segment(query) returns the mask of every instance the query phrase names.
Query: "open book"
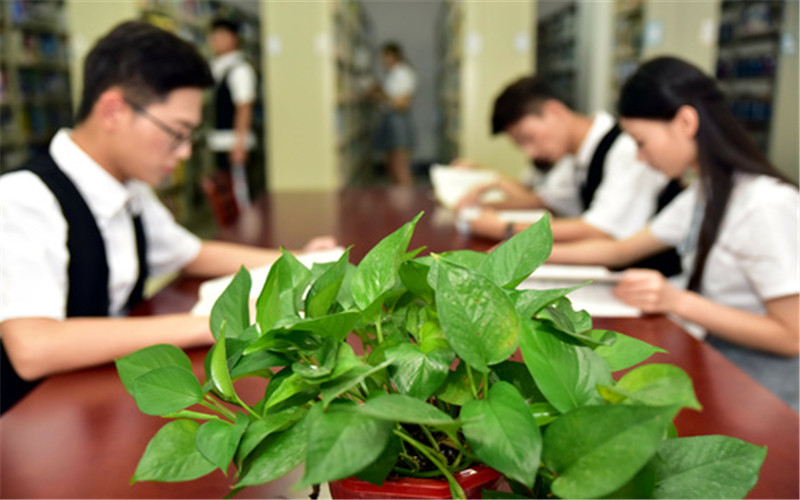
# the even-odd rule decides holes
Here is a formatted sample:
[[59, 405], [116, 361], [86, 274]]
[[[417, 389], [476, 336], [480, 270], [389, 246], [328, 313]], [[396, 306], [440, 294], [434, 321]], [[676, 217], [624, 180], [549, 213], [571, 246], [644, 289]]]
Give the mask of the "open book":
[[546, 289], [571, 287], [588, 281], [592, 283], [576, 290], [567, 295], [576, 310], [584, 309], [593, 316], [600, 317], [637, 317], [641, 315], [641, 311], [622, 302], [612, 294], [612, 289], [619, 280], [621, 273], [611, 271], [601, 266], [558, 265], [546, 264], [541, 266], [529, 277], [518, 286], [519, 289]]
[[[199, 299], [190, 312], [195, 315], [209, 315], [214, 304], [218, 298], [233, 279], [233, 274], [208, 280], [202, 283], [199, 290]], [[333, 262], [339, 259], [344, 252], [344, 248], [338, 247], [331, 250], [310, 252], [297, 256], [298, 260], [310, 269], [314, 263]], [[250, 299], [256, 299], [262, 290], [271, 266], [267, 265], [261, 267], [250, 269], [252, 283], [250, 294]]]
[[[436, 198], [441, 204], [447, 208], [454, 209], [459, 201], [471, 190], [475, 187], [489, 183], [498, 178], [498, 173], [488, 170], [463, 168], [448, 166], [447, 165], [435, 164], [430, 168], [430, 177]], [[491, 193], [487, 193], [491, 197]]]

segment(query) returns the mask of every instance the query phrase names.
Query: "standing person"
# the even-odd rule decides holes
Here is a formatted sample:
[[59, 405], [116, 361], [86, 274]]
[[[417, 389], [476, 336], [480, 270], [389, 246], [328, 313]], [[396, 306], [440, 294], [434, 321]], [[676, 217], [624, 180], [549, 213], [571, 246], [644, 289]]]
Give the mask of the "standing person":
[[395, 184], [407, 186], [414, 185], [411, 167], [411, 154], [414, 143], [414, 132], [410, 109], [417, 83], [415, 72], [406, 61], [401, 46], [396, 43], [386, 43], [382, 48], [382, 60], [386, 73], [382, 86], [377, 91], [377, 96], [382, 104], [380, 120], [376, 138], [376, 148], [385, 153], [387, 168]]
[[[212, 343], [207, 317], [178, 314], [129, 318], [122, 317], [141, 299], [146, 277], [176, 271], [207, 277], [231, 274], [241, 266], [252, 267], [268, 264], [279, 256], [278, 251], [221, 242], [202, 241], [177, 224], [151, 189], [191, 155], [193, 134], [200, 124], [204, 89], [214, 83], [204, 58], [187, 42], [146, 22], [124, 22], [102, 37], [88, 54], [84, 66], [84, 86], [74, 130], [60, 129], [50, 144], [49, 153], [33, 159], [19, 170], [0, 176], [0, 266], [1, 412], [18, 400], [43, 376], [107, 362], [154, 343], [171, 343], [184, 348]], [[331, 240], [312, 240], [307, 249], [331, 247]]]
[[558, 263], [622, 265], [674, 245], [681, 249], [687, 269], [692, 269], [687, 289], [678, 288], [658, 274], [645, 270], [628, 270], [615, 290], [616, 296], [645, 312], [671, 314], [687, 322], [691, 330], [705, 337], [746, 371], [797, 408], [798, 383], [800, 264], [799, 256], [800, 194], [797, 187], [772, 167], [750, 137], [743, 125], [734, 117], [713, 79], [692, 65], [677, 58], [662, 57], [643, 64], [622, 88], [619, 106], [622, 127], [636, 140], [641, 158], [673, 179], [693, 170], [698, 176], [698, 183], [685, 191], [644, 229], [630, 238], [618, 241], [600, 240], [555, 245], [550, 261]]
[[[495, 239], [503, 239], [529, 225], [521, 223], [509, 224], [502, 221], [493, 209], [547, 209], [559, 215], [552, 223], [554, 241], [572, 241], [590, 238], [624, 238], [636, 233], [682, 189], [678, 182], [671, 182], [662, 174], [651, 169], [636, 158], [636, 145], [629, 135], [623, 133], [610, 114], [602, 110], [590, 117], [572, 110], [544, 80], [537, 76], [526, 76], [504, 88], [494, 103], [491, 125], [493, 134], [506, 133], [530, 160], [555, 164], [547, 174], [542, 185], [535, 192], [510, 179], [503, 178], [474, 189], [460, 201], [459, 207], [478, 205], [485, 208], [480, 217], [471, 222], [471, 233]], [[659, 270], [667, 276], [680, 274], [680, 261], [674, 250], [668, 250], [638, 265]], [[505, 195], [504, 201], [488, 203], [481, 201], [486, 192], [500, 189]]]
[[211, 69], [215, 82], [213, 98], [214, 120], [214, 128], [208, 139], [209, 148], [215, 153], [217, 169], [230, 175], [237, 201], [241, 204], [249, 204], [249, 198], [247, 184], [247, 168], [250, 152], [256, 147], [256, 139], [253, 129], [254, 107], [257, 90], [257, 81], [256, 72], [240, 50], [239, 24], [229, 19], [218, 18], [213, 21], [211, 27], [210, 44], [214, 57], [211, 62]]

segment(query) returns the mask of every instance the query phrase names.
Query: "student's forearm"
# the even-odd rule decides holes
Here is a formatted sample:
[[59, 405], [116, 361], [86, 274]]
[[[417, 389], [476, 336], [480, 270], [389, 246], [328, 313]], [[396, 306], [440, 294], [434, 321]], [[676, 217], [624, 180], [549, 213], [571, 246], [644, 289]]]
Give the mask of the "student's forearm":
[[187, 274], [206, 277], [215, 277], [235, 273], [243, 266], [249, 269], [270, 264], [279, 258], [281, 254], [278, 250], [262, 248], [219, 241], [204, 241], [200, 251], [194, 260], [184, 267], [183, 271]]
[[[671, 311], [678, 316], [701, 326], [710, 332], [730, 342], [784, 356], [798, 356], [797, 296], [778, 299], [782, 304], [778, 305], [785, 310], [783, 321], [769, 315], [760, 315], [722, 305], [694, 292], [682, 290]], [[794, 300], [793, 310], [791, 300]]]
[[567, 242], [590, 239], [610, 239], [610, 236], [601, 230], [579, 218], [565, 218], [563, 219], [554, 219], [551, 223], [551, 228], [555, 242]]
[[56, 373], [103, 364], [142, 348], [159, 343], [168, 343], [184, 348], [210, 344], [213, 340], [209, 330], [207, 317], [178, 314], [136, 318], [71, 318], [64, 321], [46, 318], [25, 318], [6, 320], [1, 326], [4, 346], [16, 371], [23, 379], [32, 380]]
[[234, 120], [234, 128], [237, 144], [239, 147], [246, 148], [246, 139], [251, 129], [253, 114], [253, 103], [238, 104], [235, 109]]
[[646, 228], [635, 235], [624, 240], [604, 239], [590, 239], [574, 242], [554, 244], [548, 262], [560, 264], [595, 265], [601, 265], [609, 267], [625, 267], [641, 259], [656, 254], [669, 248], [669, 246], [659, 241], [650, 233], [650, 229]]

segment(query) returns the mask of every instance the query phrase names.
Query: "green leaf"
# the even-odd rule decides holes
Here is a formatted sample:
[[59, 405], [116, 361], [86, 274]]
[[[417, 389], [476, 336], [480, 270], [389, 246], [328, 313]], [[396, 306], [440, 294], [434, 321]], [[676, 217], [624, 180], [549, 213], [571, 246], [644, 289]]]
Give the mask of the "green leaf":
[[[595, 352], [606, 360], [612, 372], [622, 370], [635, 365], [647, 359], [656, 352], [666, 353], [666, 350], [656, 347], [638, 339], [616, 332], [614, 332], [616, 336], [615, 341], [610, 345], [601, 345], [596, 348]], [[587, 333], [593, 337], [600, 338], [606, 334], [606, 330], [593, 330]]]
[[529, 496], [519, 495], [514, 493], [497, 490], [481, 489], [481, 497], [489, 499], [504, 500], [527, 499]]
[[512, 385], [505, 382], [498, 382], [492, 386], [487, 399], [470, 401], [462, 407], [460, 417], [464, 420], [463, 431], [468, 443], [480, 460], [498, 471], [532, 488], [538, 471], [542, 446], [541, 434], [529, 408], [520, 394]]
[[182, 368], [191, 371], [192, 364], [188, 356], [179, 348], [173, 345], [165, 344], [158, 344], [141, 349], [130, 354], [115, 360], [116, 369], [120, 378], [129, 394], [133, 395], [133, 385], [136, 379], [142, 375], [158, 368], [170, 366]]
[[206, 459], [225, 473], [233, 457], [240, 440], [248, 425], [248, 419], [244, 414], [238, 413], [235, 425], [221, 420], [211, 420], [201, 425], [196, 434], [196, 447]]
[[700, 411], [702, 408], [695, 395], [691, 378], [679, 367], [666, 364], [648, 364], [636, 368], [625, 374], [611, 390], [616, 393], [624, 396], [634, 403], [655, 406], [676, 406], [692, 408]]
[[545, 216], [521, 232], [504, 242], [492, 251], [487, 257], [480, 268], [481, 272], [492, 279], [497, 285], [507, 288], [514, 288], [527, 278], [537, 268], [546, 261], [552, 249], [553, 239], [549, 222], [549, 216]]
[[572, 307], [571, 302], [566, 298], [561, 298], [556, 300], [554, 304], [545, 308], [537, 315], [537, 319], [551, 322], [556, 329], [576, 339], [580, 342], [591, 347], [595, 347], [599, 345], [608, 345], [612, 344], [614, 340], [614, 335], [611, 331], [599, 336], [591, 336], [586, 333], [592, 329], [592, 318], [585, 310], [575, 311]]
[[434, 291], [428, 283], [427, 278], [430, 266], [421, 263], [417, 260], [411, 260], [403, 263], [399, 268], [398, 273], [400, 278], [407, 289], [429, 304], [433, 303], [434, 297]]
[[491, 384], [499, 380], [507, 382], [515, 387], [529, 404], [535, 401], [544, 401], [545, 397], [538, 389], [529, 371], [524, 363], [509, 360], [498, 364], [492, 367], [492, 371], [489, 379]]
[[243, 465], [241, 477], [234, 488], [263, 484], [274, 480], [295, 469], [305, 460], [308, 442], [308, 427], [307, 418], [303, 418], [291, 426], [288, 430], [272, 436], [260, 444], [248, 457]]
[[415, 227], [423, 213], [419, 213], [414, 219], [386, 237], [371, 249], [359, 264], [352, 278], [351, 291], [355, 302], [361, 310], [365, 310], [384, 294], [394, 287], [400, 265], [407, 260], [406, 251]]
[[275, 353], [264, 351], [260, 351], [241, 357], [230, 371], [231, 378], [235, 380], [249, 376], [258, 376], [269, 379], [274, 373], [268, 368], [288, 365], [289, 361], [284, 357]]
[[166, 366], [146, 373], [135, 380], [132, 387], [132, 394], [140, 410], [145, 414], [158, 416], [176, 412], [203, 401], [203, 392], [199, 382], [193, 373], [188, 369], [175, 366]]
[[294, 373], [312, 383], [315, 380], [323, 378], [331, 374], [336, 364], [339, 345], [341, 343], [333, 339], [325, 339], [325, 340], [315, 354], [318, 361], [317, 363], [310, 363], [302, 361], [298, 361], [292, 364], [292, 369]]
[[210, 328], [215, 339], [218, 340], [223, 322], [226, 323], [227, 334], [229, 338], [238, 338], [240, 334], [246, 330], [250, 323], [249, 310], [249, 301], [251, 286], [251, 280], [250, 273], [242, 266], [213, 306], [210, 315]]
[[533, 416], [540, 428], [552, 422], [560, 416], [560, 412], [550, 404], [546, 402], [537, 402], [529, 405]]
[[173, 482], [192, 480], [208, 474], [215, 469], [215, 465], [207, 460], [196, 447], [196, 435], [200, 424], [190, 420], [175, 420], [164, 425], [149, 442], [133, 476], [131, 483], [139, 481], [150, 481]]
[[312, 283], [307, 296], [305, 306], [306, 318], [318, 318], [323, 316], [329, 312], [336, 299], [344, 279], [347, 268], [349, 255], [349, 247], [342, 255], [338, 261], [327, 269], [323, 274]]
[[470, 269], [479, 269], [487, 258], [488, 254], [483, 252], [479, 252], [471, 250], [454, 250], [456, 251], [451, 251], [440, 254], [449, 261]]
[[390, 422], [401, 422], [425, 425], [437, 426], [454, 424], [454, 419], [431, 404], [425, 402], [415, 398], [398, 394], [383, 394], [369, 399], [364, 404], [351, 407], [350, 411]]
[[603, 359], [588, 347], [563, 341], [558, 337], [558, 333], [549, 324], [531, 320], [523, 321], [523, 333], [520, 344], [521, 351], [526, 364], [538, 387], [550, 403], [560, 411], [565, 412], [578, 407], [597, 402], [602, 400], [596, 388], [598, 384], [609, 385], [613, 382], [608, 367]]
[[376, 460], [382, 453], [390, 437], [395, 424], [361, 414], [355, 414], [350, 411], [339, 411], [334, 404], [325, 412], [320, 405], [315, 405], [309, 412], [308, 446], [305, 473], [300, 482], [300, 486], [307, 486], [346, 477], [358, 472]]
[[567, 295], [573, 291], [587, 285], [582, 284], [571, 287], [555, 289], [538, 290], [534, 289], [515, 290], [511, 292], [511, 298], [521, 318], [531, 318], [539, 312], [546, 306]]
[[505, 360], [517, 349], [520, 323], [513, 304], [504, 291], [484, 276], [439, 258], [434, 261], [433, 269], [439, 269], [436, 290], [436, 302], [442, 329], [455, 352], [472, 367], [482, 372], [488, 372], [488, 366]]
[[218, 341], [213, 347], [210, 352], [211, 359], [210, 366], [210, 373], [212, 382], [214, 387], [224, 400], [231, 402], [238, 402], [238, 397], [234, 389], [232, 380], [228, 370], [226, 344], [225, 338], [227, 323], [223, 321], [220, 330]]
[[[300, 393], [313, 388], [304, 378], [294, 373], [293, 373], [285, 378], [280, 378], [280, 384], [274, 392], [271, 392], [266, 399], [265, 410]], [[271, 384], [277, 381], [273, 379]]]
[[387, 350], [386, 355], [387, 359], [391, 360], [392, 366], [390, 370], [392, 381], [400, 393], [416, 398], [424, 400], [431, 396], [445, 381], [449, 372], [449, 368], [455, 355], [445, 340], [444, 346], [426, 353], [418, 346], [409, 342], [405, 342]]
[[663, 442], [652, 462], [656, 475], [655, 498], [705, 498], [709, 499], [744, 498], [758, 481], [760, 469], [766, 457], [767, 449], [731, 437], [712, 435], [673, 439]]
[[466, 363], [460, 362], [455, 370], [450, 371], [445, 382], [436, 393], [436, 397], [440, 400], [452, 405], [461, 406], [473, 399], [472, 393], [470, 389], [470, 384], [466, 369]]
[[257, 419], [251, 422], [242, 437], [239, 446], [236, 451], [236, 462], [241, 465], [251, 452], [269, 436], [277, 432], [284, 430], [302, 418], [307, 413], [307, 409], [301, 405], [295, 407], [291, 407], [279, 412], [270, 412], [265, 419]]
[[359, 366], [352, 369], [340, 377], [329, 382], [331, 383], [323, 384], [321, 392], [323, 405], [326, 407], [336, 398], [353, 387], [357, 385], [367, 378], [375, 373], [385, 369], [392, 361], [387, 360], [382, 363], [374, 367], [364, 366]]
[[282, 255], [271, 267], [261, 292], [256, 303], [256, 320], [260, 327], [262, 332], [267, 332], [276, 326], [282, 318], [297, 317], [296, 302], [302, 295], [311, 276], [311, 271], [307, 268], [291, 253], [281, 249]]
[[665, 436], [666, 430], [677, 411], [678, 407], [650, 407], [642, 406], [610, 405], [582, 407], [563, 415], [549, 425], [544, 432], [543, 464], [558, 477], [552, 484], [553, 493], [563, 498], [591, 498], [603, 496], [618, 489], [630, 481], [648, 462], [656, 452]]
[[396, 436], [392, 435], [386, 446], [379, 457], [369, 465], [354, 475], [358, 478], [376, 485], [382, 485], [384, 481], [392, 471], [398, 459], [399, 454], [403, 451], [401, 440]]

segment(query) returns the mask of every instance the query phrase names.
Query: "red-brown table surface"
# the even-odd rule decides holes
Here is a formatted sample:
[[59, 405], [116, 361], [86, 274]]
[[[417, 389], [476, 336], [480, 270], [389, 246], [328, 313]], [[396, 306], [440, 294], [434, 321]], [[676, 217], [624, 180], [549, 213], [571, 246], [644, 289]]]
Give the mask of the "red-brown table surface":
[[[50, 377], [0, 419], [0, 498], [221, 498], [228, 493], [232, 478], [218, 471], [195, 481], [180, 483], [128, 483], [146, 444], [166, 420], [141, 414], [121, 384], [112, 365], [108, 365]], [[595, 327], [619, 331], [667, 349], [670, 353], [656, 355], [649, 361], [671, 363], [682, 367], [692, 378], [703, 411], [684, 410], [675, 420], [680, 436], [725, 434], [769, 448], [760, 479], [749, 498], [798, 498], [798, 414], [704, 343], [697, 341], [662, 315], [639, 318], [595, 318]], [[400, 189], [362, 188], [333, 193], [300, 193], [272, 195], [260, 201], [253, 209], [246, 212], [236, 226], [221, 231], [220, 239], [270, 246], [282, 245], [297, 249], [313, 235], [332, 234], [343, 244], [353, 244], [351, 261], [356, 262], [380, 239], [424, 209], [426, 213], [417, 228], [411, 247], [426, 245], [432, 251], [468, 248], [485, 251], [491, 243], [462, 236], [453, 231], [451, 215], [438, 208], [427, 189]], [[133, 311], [136, 315], [159, 314], [189, 310], [196, 300], [199, 280], [182, 277]], [[238, 497], [285, 498], [299, 495], [289, 489], [299, 477], [299, 472], [269, 484], [244, 490]], [[257, 400], [264, 389], [261, 384], [244, 381], [236, 386], [245, 399]], [[204, 349], [189, 352], [197, 372], [201, 374]]]

